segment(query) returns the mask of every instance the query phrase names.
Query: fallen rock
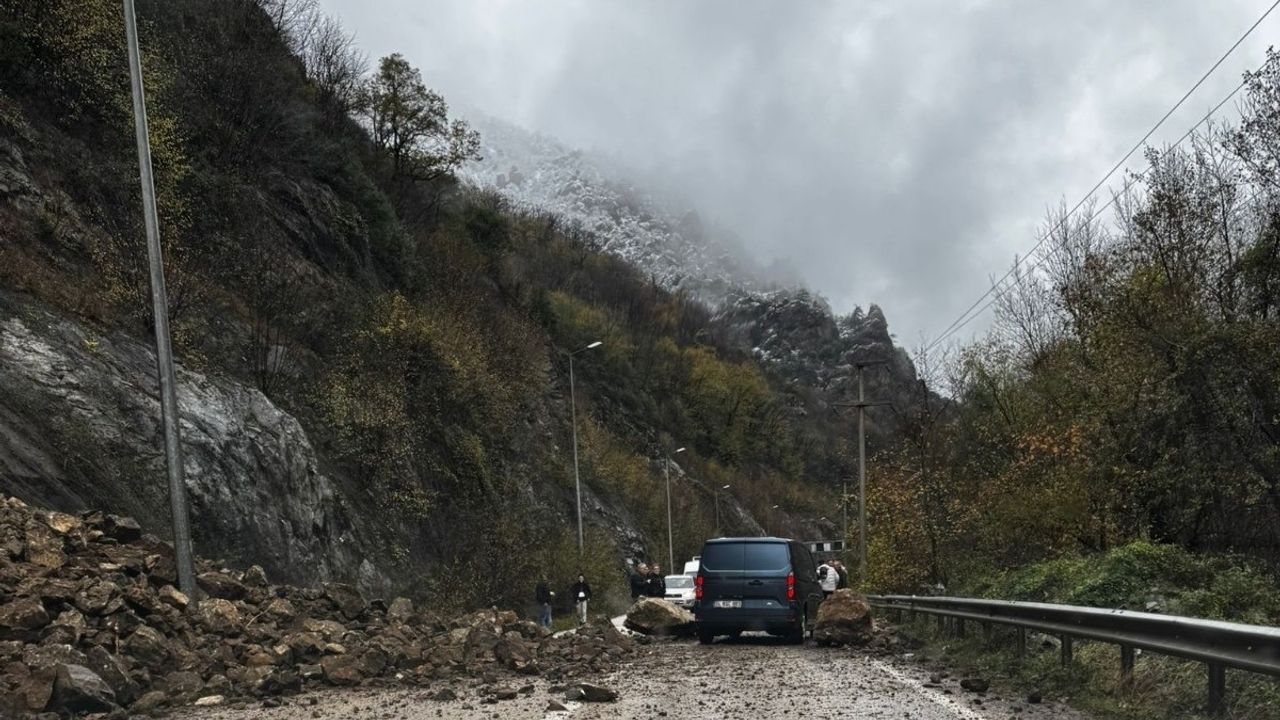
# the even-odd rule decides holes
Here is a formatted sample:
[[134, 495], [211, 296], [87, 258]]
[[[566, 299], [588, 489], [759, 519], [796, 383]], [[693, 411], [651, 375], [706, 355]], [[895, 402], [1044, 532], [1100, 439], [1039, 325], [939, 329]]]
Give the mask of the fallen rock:
[[587, 702], [612, 702], [617, 700], [619, 694], [614, 690], [608, 687], [585, 683], [581, 683], [578, 687], [582, 693], [582, 699]]
[[625, 626], [632, 631], [648, 635], [681, 635], [693, 633], [695, 619], [692, 613], [661, 598], [642, 598], [628, 610], [625, 621]]
[[222, 695], [209, 695], [197, 699], [193, 704], [198, 707], [217, 706], [221, 705], [225, 703], [225, 697]]
[[977, 693], [981, 693], [985, 692], [989, 689], [990, 685], [988, 680], [981, 678], [974, 677], [972, 678], [965, 678], [961, 680], [960, 684], [963, 689]]
[[153, 690], [144, 694], [133, 703], [130, 708], [134, 713], [149, 713], [169, 703], [168, 698], [164, 692], [157, 690]]
[[386, 615], [388, 620], [404, 623], [409, 622], [414, 613], [414, 607], [412, 601], [407, 598], [402, 597], [398, 597], [393, 600], [388, 608]]
[[549, 701], [545, 712], [568, 712], [568, 708], [563, 704], [551, 698]]
[[51, 617], [38, 599], [29, 598], [13, 601], [0, 607], [0, 637], [5, 637], [16, 634], [21, 631], [32, 631], [42, 628], [50, 623]]
[[106, 516], [103, 525], [103, 533], [121, 543], [129, 543], [142, 539], [142, 529], [138, 522], [132, 517], [111, 514]]
[[157, 593], [160, 600], [165, 603], [180, 610], [184, 609], [189, 605], [190, 601], [187, 595], [183, 593], [172, 585], [163, 585]]
[[865, 597], [850, 589], [839, 589], [823, 601], [819, 608], [814, 629], [814, 638], [819, 644], [839, 646], [846, 645], [865, 645], [873, 639], [873, 625], [870, 606]]
[[325, 595], [344, 616], [349, 619], [355, 619], [364, 613], [368, 605], [361, 593], [353, 586], [342, 583], [324, 583], [323, 588]]
[[353, 685], [360, 683], [363, 678], [360, 671], [360, 658], [349, 654], [330, 655], [323, 658], [320, 663], [324, 678], [331, 684], [340, 686]]
[[238, 634], [241, 629], [241, 621], [239, 612], [236, 606], [228, 600], [217, 598], [200, 601], [197, 605], [197, 615], [202, 626], [212, 632], [224, 635]]
[[69, 713], [109, 712], [116, 707], [116, 699], [114, 691], [102, 678], [86, 667], [74, 664], [62, 664], [57, 667], [49, 709]]
[[220, 572], [205, 572], [197, 575], [196, 579], [198, 587], [213, 598], [235, 601], [243, 599], [247, 592], [246, 587], [230, 575]]
[[158, 669], [164, 667], [169, 661], [171, 654], [164, 636], [153, 628], [144, 625], [137, 628], [127, 639], [124, 644], [126, 652], [146, 666], [152, 669]]

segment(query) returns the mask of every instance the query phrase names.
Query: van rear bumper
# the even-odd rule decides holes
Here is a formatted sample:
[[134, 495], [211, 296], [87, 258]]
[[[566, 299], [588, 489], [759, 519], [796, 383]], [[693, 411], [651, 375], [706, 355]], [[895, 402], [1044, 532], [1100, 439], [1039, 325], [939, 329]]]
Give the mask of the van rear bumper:
[[712, 634], [727, 634], [740, 631], [762, 631], [774, 633], [781, 633], [792, 627], [800, 618], [800, 610], [795, 604], [785, 608], [769, 609], [755, 608], [747, 609], [717, 608], [705, 606], [700, 602], [694, 605], [694, 614], [700, 630]]

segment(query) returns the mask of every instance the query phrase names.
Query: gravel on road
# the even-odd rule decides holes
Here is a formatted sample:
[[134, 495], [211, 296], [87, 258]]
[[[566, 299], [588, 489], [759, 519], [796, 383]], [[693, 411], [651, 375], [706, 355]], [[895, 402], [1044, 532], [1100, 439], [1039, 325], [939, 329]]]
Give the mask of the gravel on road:
[[[616, 718], [700, 720], [705, 719], [790, 717], [873, 720], [1087, 720], [1085, 716], [1055, 700], [1032, 704], [1019, 697], [1004, 696], [996, 689], [981, 694], [960, 688], [961, 675], [941, 677], [916, 663], [896, 656], [813, 646], [792, 646], [762, 635], [747, 635], [735, 640], [722, 640], [709, 647], [687, 642], [658, 642], [602, 682], [619, 692], [619, 700], [608, 703], [565, 702], [564, 691], [539, 680], [517, 688], [515, 699], [492, 701], [492, 687], [478, 682], [452, 687], [458, 698], [443, 701], [430, 698], [438, 689], [332, 690], [286, 698], [282, 707], [264, 708], [259, 703], [236, 708], [190, 708], [176, 716], [193, 720], [295, 720], [365, 718], [412, 720], [432, 718], [490, 719], [494, 718], [599, 720]], [[548, 710], [552, 700], [565, 705], [566, 711]]]

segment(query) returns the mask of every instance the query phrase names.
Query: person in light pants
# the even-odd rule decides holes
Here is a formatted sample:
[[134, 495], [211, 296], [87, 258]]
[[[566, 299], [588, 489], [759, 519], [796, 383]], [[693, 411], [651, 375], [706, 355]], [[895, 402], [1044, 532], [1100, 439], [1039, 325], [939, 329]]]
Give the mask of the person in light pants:
[[580, 624], [586, 624], [587, 620], [588, 607], [588, 603], [592, 595], [590, 586], [585, 579], [585, 575], [579, 574], [577, 581], [571, 586], [570, 591], [571, 596], [576, 603], [579, 616], [579, 620]]

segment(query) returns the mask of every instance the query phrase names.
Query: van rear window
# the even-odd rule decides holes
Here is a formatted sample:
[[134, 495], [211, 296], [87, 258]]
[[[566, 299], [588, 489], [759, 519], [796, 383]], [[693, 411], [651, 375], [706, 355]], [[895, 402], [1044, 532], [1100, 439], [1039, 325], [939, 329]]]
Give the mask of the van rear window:
[[716, 572], [775, 572], [788, 570], [790, 563], [787, 545], [779, 543], [716, 543], [705, 546], [701, 564], [706, 570]]

